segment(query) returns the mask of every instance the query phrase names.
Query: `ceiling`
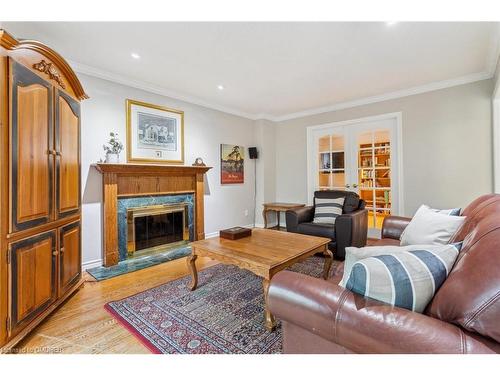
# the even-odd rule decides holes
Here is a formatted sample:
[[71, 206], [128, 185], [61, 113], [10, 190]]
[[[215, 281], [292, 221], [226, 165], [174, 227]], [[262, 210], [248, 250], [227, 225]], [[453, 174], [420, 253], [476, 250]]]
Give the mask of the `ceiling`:
[[[477, 22], [401, 22], [390, 25], [384, 22], [278, 23], [249, 22], [237, 23], [206, 23], [163, 22], [157, 23], [111, 22], [98, 23], [94, 22], [3, 22], [1, 26], [18, 38], [36, 39], [45, 42], [69, 60], [76, 71], [116, 81], [250, 118], [264, 118], [279, 120], [380, 99], [464, 83], [492, 77], [498, 56], [500, 40], [499, 23]], [[139, 53], [140, 59], [131, 58], [131, 53]], [[218, 90], [217, 85], [224, 85], [224, 90]]]

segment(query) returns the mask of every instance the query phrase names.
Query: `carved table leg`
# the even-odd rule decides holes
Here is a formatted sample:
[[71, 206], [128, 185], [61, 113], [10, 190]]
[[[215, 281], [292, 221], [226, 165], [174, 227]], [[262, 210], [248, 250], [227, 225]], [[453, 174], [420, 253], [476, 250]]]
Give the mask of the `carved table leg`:
[[195, 262], [197, 258], [197, 254], [191, 254], [187, 259], [187, 264], [191, 274], [192, 279], [191, 283], [189, 287], [191, 291], [195, 290], [197, 286], [198, 280], [198, 276], [196, 267]]
[[267, 330], [272, 331], [273, 331], [276, 325], [276, 322], [274, 317], [268, 309], [268, 293], [270, 284], [270, 280], [264, 278], [263, 281], [264, 301], [265, 307], [264, 305], [265, 311], [265, 323]]
[[267, 228], [267, 213], [268, 211], [265, 207], [263, 211], [262, 215], [263, 213], [264, 225], [264, 229]]
[[328, 249], [328, 245], [325, 245], [325, 249], [324, 249], [323, 253], [325, 257], [324, 269], [323, 273], [323, 277], [326, 281], [328, 278], [328, 277], [333, 260], [333, 253]]

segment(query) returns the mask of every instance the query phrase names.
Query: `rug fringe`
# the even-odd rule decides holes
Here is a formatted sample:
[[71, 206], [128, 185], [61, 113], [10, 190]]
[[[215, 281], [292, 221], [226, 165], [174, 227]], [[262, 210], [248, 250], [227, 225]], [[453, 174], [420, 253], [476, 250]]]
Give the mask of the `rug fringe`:
[[125, 328], [132, 334], [146, 347], [154, 354], [162, 354], [162, 352], [148, 340], [137, 330], [123, 318], [118, 314], [110, 304], [109, 302], [104, 305], [104, 309], [109, 313]]

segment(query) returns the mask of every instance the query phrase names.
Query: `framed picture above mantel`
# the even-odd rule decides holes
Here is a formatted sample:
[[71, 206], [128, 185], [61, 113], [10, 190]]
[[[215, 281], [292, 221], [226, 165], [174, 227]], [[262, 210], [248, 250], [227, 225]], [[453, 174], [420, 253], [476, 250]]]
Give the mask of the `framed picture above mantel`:
[[182, 111], [148, 103], [127, 99], [126, 104], [127, 138], [127, 162], [132, 163], [151, 163], [184, 164], [184, 112]]

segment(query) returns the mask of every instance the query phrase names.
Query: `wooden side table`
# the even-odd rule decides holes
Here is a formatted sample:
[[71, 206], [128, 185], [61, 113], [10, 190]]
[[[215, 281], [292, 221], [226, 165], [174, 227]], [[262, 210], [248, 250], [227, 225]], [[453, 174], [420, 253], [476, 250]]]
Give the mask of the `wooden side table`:
[[276, 212], [277, 221], [277, 225], [276, 229], [280, 229], [280, 213], [289, 210], [304, 207], [306, 204], [290, 203], [286, 203], [274, 202], [272, 203], [264, 203], [263, 215], [264, 221], [264, 228], [267, 228], [268, 221], [267, 218], [267, 213], [271, 211]]

